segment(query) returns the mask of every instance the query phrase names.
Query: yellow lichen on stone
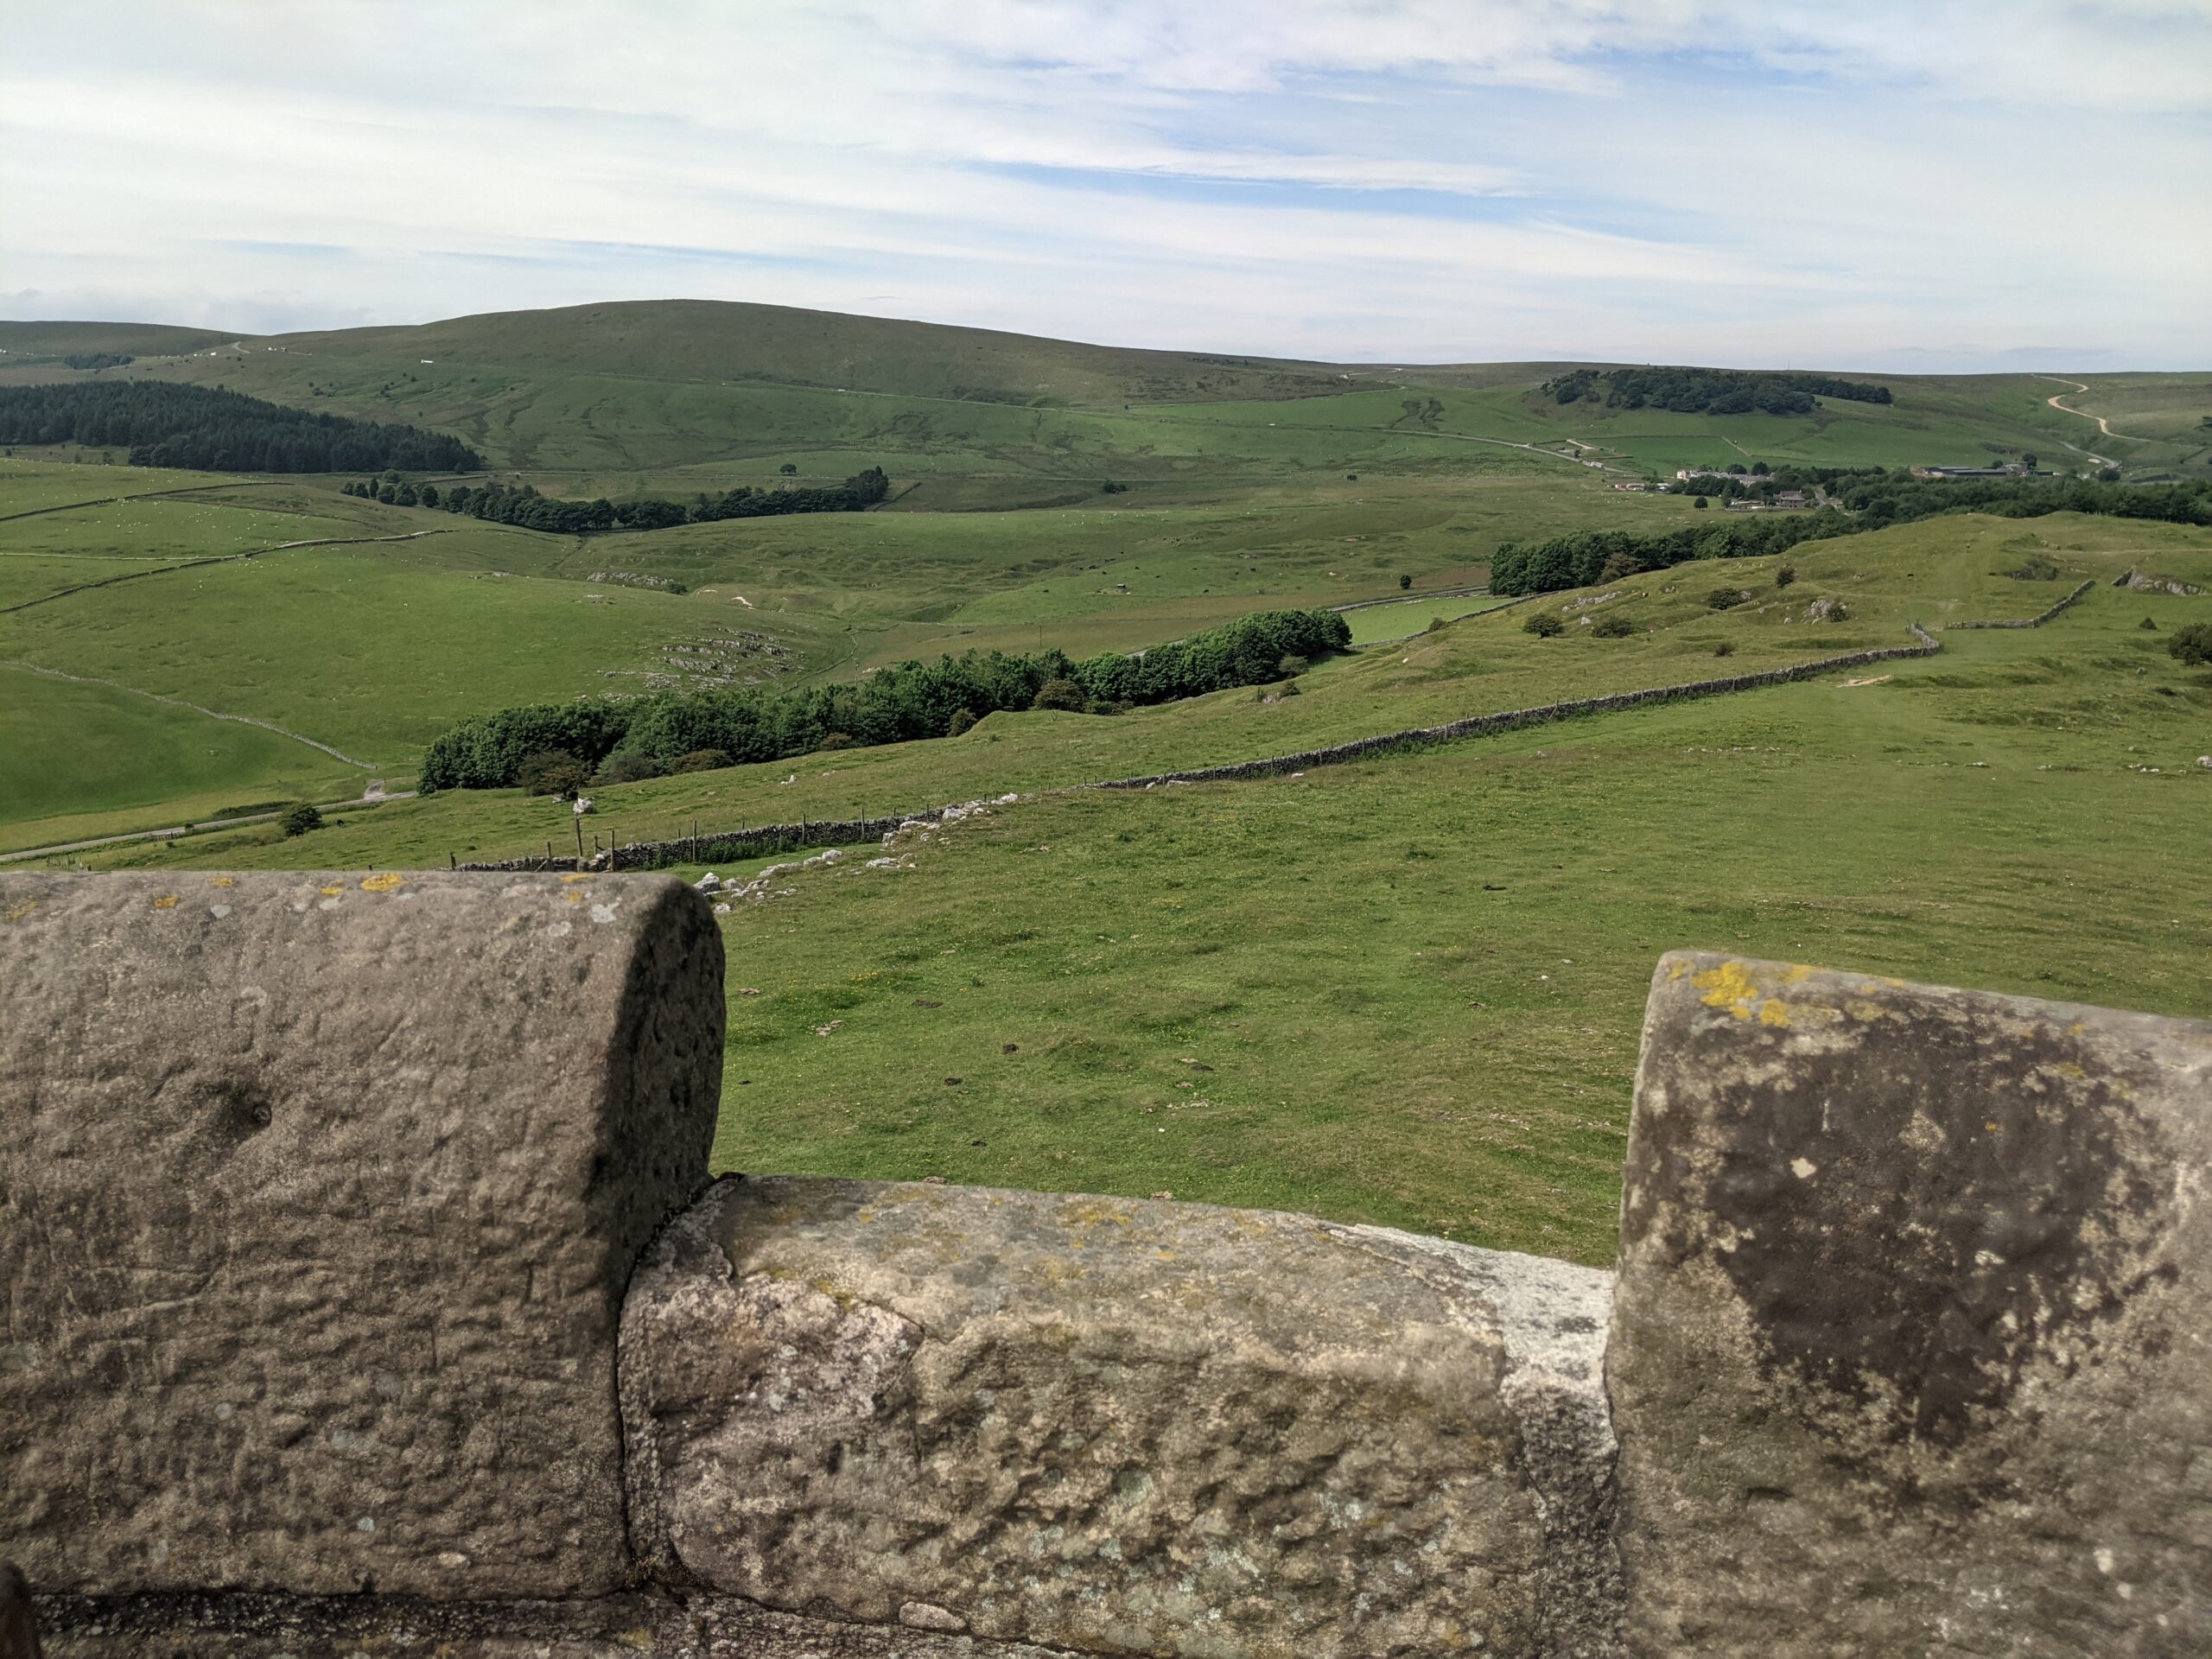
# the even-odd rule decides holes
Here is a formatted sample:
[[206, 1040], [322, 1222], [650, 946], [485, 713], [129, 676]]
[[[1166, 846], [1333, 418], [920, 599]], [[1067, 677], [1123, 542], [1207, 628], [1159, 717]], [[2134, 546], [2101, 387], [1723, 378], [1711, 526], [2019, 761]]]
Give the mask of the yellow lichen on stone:
[[1762, 1003], [1758, 1011], [1758, 1018], [1761, 1024], [1770, 1027], [1787, 1027], [1791, 1024], [1789, 1005], [1780, 999], [1769, 999]]
[[325, 897], [337, 897], [342, 895], [344, 890], [342, 884], [324, 886], [319, 888], [319, 892]]
[[404, 885], [404, 877], [397, 873], [384, 873], [365, 878], [359, 884], [361, 890], [375, 893], [389, 893]]
[[179, 896], [171, 893], [156, 899], [152, 902], [152, 907], [160, 910], [175, 909], [179, 902]]
[[20, 921], [31, 913], [36, 907], [36, 901], [25, 901], [11, 907], [6, 911], [4, 917], [5, 921], [11, 924]]
[[589, 874], [582, 873], [570, 873], [563, 874], [561, 879], [563, 882], [571, 884], [588, 881], [593, 879]]
[[236, 878], [231, 875], [223, 874], [208, 877], [209, 885], [219, 888], [231, 888], [236, 887]]
[[1701, 1001], [1708, 1006], [1727, 1008], [1737, 1019], [1748, 1020], [1752, 1016], [1754, 1004], [1759, 1000], [1759, 989], [1742, 963], [1732, 960], [1717, 968], [1693, 975], [1692, 983], [1704, 993]]

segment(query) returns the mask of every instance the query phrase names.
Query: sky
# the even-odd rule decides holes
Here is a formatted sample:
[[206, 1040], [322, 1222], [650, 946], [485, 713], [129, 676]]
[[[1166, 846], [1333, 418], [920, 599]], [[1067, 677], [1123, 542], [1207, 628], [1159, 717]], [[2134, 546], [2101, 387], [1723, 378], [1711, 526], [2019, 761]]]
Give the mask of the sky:
[[264, 334], [626, 298], [725, 298], [907, 317], [1124, 345], [1370, 362], [1585, 359], [1933, 372], [2212, 367], [2212, 0], [73, 0], [0, 15], [0, 317], [168, 321]]

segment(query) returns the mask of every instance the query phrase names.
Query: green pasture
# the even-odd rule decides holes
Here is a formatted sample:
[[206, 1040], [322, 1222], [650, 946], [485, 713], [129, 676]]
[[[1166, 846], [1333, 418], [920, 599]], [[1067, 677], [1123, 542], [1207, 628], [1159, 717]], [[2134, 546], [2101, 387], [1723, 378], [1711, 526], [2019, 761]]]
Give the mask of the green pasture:
[[213, 812], [232, 800], [324, 798], [359, 793], [366, 776], [312, 748], [252, 726], [219, 720], [117, 689], [60, 680], [0, 662], [0, 774], [5, 774], [4, 813], [0, 813], [0, 849], [31, 845], [174, 824], [188, 816], [180, 804]]
[[[1527, 605], [1316, 666], [1286, 702], [1231, 692], [1121, 716], [995, 714], [963, 737], [600, 789], [590, 831], [626, 840], [1022, 792], [1028, 798], [907, 843], [911, 869], [868, 871], [864, 850], [725, 918], [732, 998], [718, 1166], [948, 1179], [1296, 1208], [1595, 1262], [1608, 1260], [1643, 988], [1661, 951], [1686, 945], [2202, 1016], [2212, 919], [2190, 883], [2212, 815], [2212, 776], [2193, 764], [2212, 728], [2212, 674], [2181, 670], [2163, 648], [2174, 626], [2212, 617], [2212, 602], [2110, 588], [2130, 564], [2212, 585], [2212, 532], [2063, 516], [1933, 520], [1769, 559], [1704, 563], [1543, 601], [1570, 624], [1554, 640], [1526, 633]], [[1123, 792], [1054, 789], [1085, 779], [1230, 760], [1491, 709], [1745, 670], [1906, 639], [1905, 623], [2034, 615], [2086, 576], [2100, 586], [2042, 630], [1951, 632], [1943, 653], [1774, 688], [1579, 721], [1261, 782]], [[262, 825], [82, 855], [99, 868], [420, 868], [574, 843], [566, 804], [495, 791], [394, 803], [294, 842]], [[1637, 625], [1627, 639], [1593, 639], [1579, 619], [1618, 608]], [[2005, 575], [2038, 553], [2062, 569], [2055, 582]], [[1706, 596], [1719, 585], [1751, 588], [1751, 601], [1716, 612]], [[1813, 597], [1842, 599], [1846, 620], [1808, 623]]]
[[[2034, 521], [1961, 518], [1923, 522], [1867, 537], [1802, 545], [1783, 558], [1706, 562], [1452, 623], [1437, 632], [1319, 664], [1300, 679], [1301, 696], [1268, 704], [1246, 690], [1106, 717], [1047, 713], [995, 713], [962, 736], [598, 789], [599, 828], [624, 840], [667, 838], [708, 828], [879, 814], [1006, 792], [1249, 760], [1484, 713], [1646, 686], [1700, 680], [1875, 646], [1910, 644], [1909, 623], [2035, 615], [2085, 576], [2102, 582], [2136, 564], [2212, 586], [2212, 531], [2057, 514]], [[518, 856], [569, 829], [565, 804], [505, 791], [461, 791], [386, 807], [371, 822], [319, 836], [316, 856], [326, 864], [443, 865], [449, 858]], [[2171, 628], [2212, 603], [2100, 588], [2064, 618], [2069, 637], [2107, 644], [2139, 679], [2123, 730], [2161, 731], [2190, 758], [2203, 750], [2201, 709], [2188, 696], [2162, 697], [2155, 686], [2187, 684], [2163, 652], [2164, 633], [2136, 626], [2147, 613]], [[2048, 630], [1952, 633], [1944, 657], [1882, 665], [1898, 684], [1950, 677], [1966, 655], [2012, 651], [2059, 637]], [[251, 831], [202, 855], [251, 866], [299, 855]], [[1618, 608], [1635, 624], [1627, 639], [1593, 639], [1580, 620]], [[1529, 635], [1524, 620], [1537, 607], [1556, 607], [1570, 626], [1554, 640]], [[2002, 574], [2040, 553], [2062, 569], [2057, 581], [2020, 581]], [[1821, 596], [1845, 602], [1842, 622], [1808, 623], [1805, 608]], [[1707, 597], [1716, 587], [1752, 590], [1751, 602], [1715, 612]], [[1789, 588], [1773, 585], [1783, 564], [1797, 573]], [[2110, 751], [2117, 764], [2138, 735]]]

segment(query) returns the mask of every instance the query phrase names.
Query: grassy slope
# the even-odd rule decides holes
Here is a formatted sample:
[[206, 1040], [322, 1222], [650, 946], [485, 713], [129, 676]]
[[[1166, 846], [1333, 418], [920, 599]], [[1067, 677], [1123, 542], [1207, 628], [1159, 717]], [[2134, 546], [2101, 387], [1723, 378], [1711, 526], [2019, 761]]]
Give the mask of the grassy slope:
[[[652, 301], [454, 319], [423, 326], [289, 335], [115, 372], [187, 376], [303, 404], [429, 423], [461, 433], [500, 466], [549, 470], [590, 490], [689, 483], [695, 488], [769, 475], [785, 461], [829, 476], [886, 458], [950, 504], [1039, 503], [1039, 481], [1122, 474], [1166, 480], [1197, 470], [1285, 471], [1441, 463], [1473, 437], [1568, 448], [1573, 440], [1638, 470], [1762, 458], [1841, 463], [1968, 463], [2030, 448], [2055, 461], [2094, 448], [2145, 470], [2211, 466], [2197, 422], [2212, 406], [2203, 375], [2097, 377], [2095, 410], [2136, 418], [2120, 449], [2100, 447], [2094, 424], [2044, 404], [2061, 385], [2033, 376], [1883, 377], [1898, 394], [1892, 408], [1829, 402], [1810, 417], [1708, 417], [1554, 404], [1535, 391], [1560, 365], [1343, 366], [1130, 350], [910, 322], [721, 302]], [[4, 346], [25, 325], [0, 325]]]
[[[2212, 615], [2212, 602], [2098, 590], [2045, 630], [1953, 633], [1942, 658], [1896, 664], [1878, 684], [1821, 682], [1555, 727], [1271, 783], [1043, 797], [931, 838], [911, 870], [799, 875], [786, 896], [728, 918], [734, 987], [722, 1165], [912, 1175], [1294, 1206], [1599, 1262], [1606, 1257], [1643, 982], [1658, 951], [1687, 944], [2200, 1015], [2212, 921], [2174, 885], [2202, 849], [2211, 778], [2198, 772], [2212, 683], [2178, 671], [2161, 647], [2177, 621]], [[750, 820], [912, 804], [1272, 747], [1600, 688], [1699, 676], [1897, 637], [1904, 619], [2032, 614], [2067, 588], [1994, 575], [2034, 550], [2101, 581], [2132, 562], [2212, 584], [2212, 534], [2062, 518], [1934, 522], [1797, 555], [1798, 584], [1777, 594], [1767, 560], [1699, 568], [1622, 585], [1645, 632], [1622, 641], [1530, 639], [1510, 612], [1317, 670], [1304, 696], [1268, 709], [1230, 695], [1118, 719], [995, 715], [965, 739], [601, 791], [602, 824]], [[454, 837], [541, 842], [566, 809], [504, 794], [396, 804], [298, 843], [254, 829], [99, 861], [159, 866], [442, 864]], [[1762, 586], [1762, 607], [1712, 613], [1701, 595], [1719, 575]], [[1853, 618], [1810, 635], [1798, 614], [1812, 594], [1845, 596]]]

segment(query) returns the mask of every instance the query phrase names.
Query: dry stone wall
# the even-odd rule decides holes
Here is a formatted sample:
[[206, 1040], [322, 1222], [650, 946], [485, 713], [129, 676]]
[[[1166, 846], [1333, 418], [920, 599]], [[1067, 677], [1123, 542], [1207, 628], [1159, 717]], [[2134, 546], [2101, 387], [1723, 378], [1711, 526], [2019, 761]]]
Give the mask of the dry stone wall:
[[789, 1659], [1039, 1659], [1076, 1653], [1207, 1659], [1886, 1655], [2181, 1659], [2212, 1647], [2212, 1025], [1706, 956], [1669, 957], [1655, 979], [1632, 1115], [1618, 1274], [1370, 1228], [1178, 1203], [784, 1177], [705, 1180], [721, 1035], [720, 941], [698, 896], [649, 877], [0, 877], [0, 1556], [30, 1570], [49, 1652], [61, 1659], [377, 1653], [389, 1659], [613, 1659], [641, 1652]]
[[2066, 595], [2043, 612], [2031, 618], [2013, 620], [1980, 620], [1957, 621], [1945, 624], [1946, 631], [1986, 629], [2025, 629], [2040, 627], [2081, 601], [2095, 585], [2094, 581], [2085, 580]]

